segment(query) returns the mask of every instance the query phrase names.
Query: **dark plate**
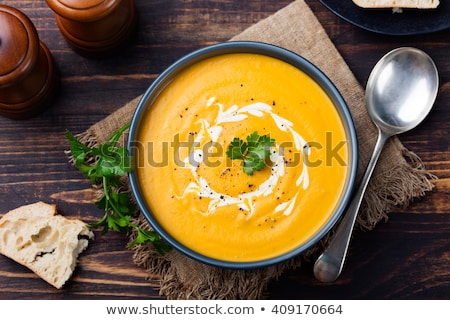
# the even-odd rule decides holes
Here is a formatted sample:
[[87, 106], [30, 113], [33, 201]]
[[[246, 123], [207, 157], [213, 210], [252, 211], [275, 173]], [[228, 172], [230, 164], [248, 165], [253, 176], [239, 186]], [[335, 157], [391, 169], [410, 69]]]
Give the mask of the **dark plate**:
[[403, 9], [403, 13], [393, 13], [391, 9], [364, 9], [357, 6], [350, 0], [319, 0], [322, 4], [339, 17], [352, 24], [361, 28], [377, 33], [391, 35], [413, 35], [430, 33], [450, 28], [450, 1], [446, 0], [441, 0], [437, 9], [424, 10], [410, 9]]

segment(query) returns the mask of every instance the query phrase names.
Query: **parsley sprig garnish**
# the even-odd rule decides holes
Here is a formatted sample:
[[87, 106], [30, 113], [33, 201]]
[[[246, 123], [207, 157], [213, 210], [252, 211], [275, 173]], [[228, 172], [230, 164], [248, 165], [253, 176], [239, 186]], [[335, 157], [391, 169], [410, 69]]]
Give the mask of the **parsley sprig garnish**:
[[73, 157], [75, 165], [86, 177], [90, 179], [93, 185], [102, 185], [104, 196], [95, 202], [97, 207], [104, 210], [105, 214], [99, 221], [89, 224], [89, 228], [103, 228], [101, 233], [104, 234], [111, 230], [119, 232], [127, 232], [131, 229], [137, 230], [137, 237], [130, 246], [134, 246], [139, 244], [152, 243], [158, 252], [163, 253], [170, 251], [170, 246], [165, 242], [161, 238], [157, 233], [152, 230], [145, 230], [133, 223], [131, 219], [136, 211], [136, 207], [130, 198], [129, 192], [125, 191], [124, 184], [121, 178], [127, 175], [132, 169], [132, 162], [127, 149], [118, 145], [118, 141], [124, 132], [129, 128], [130, 124], [128, 123], [116, 131], [104, 142], [98, 145], [92, 147], [82, 143], [70, 132], [66, 130], [66, 137], [70, 144], [70, 150]]
[[275, 139], [269, 137], [271, 135], [265, 135], [259, 136], [257, 130], [249, 135], [246, 137], [247, 142], [244, 142], [242, 139], [235, 137], [229, 145], [226, 153], [228, 157], [234, 160], [236, 159], [243, 160], [243, 171], [249, 175], [253, 175], [254, 171], [259, 171], [267, 167], [266, 160], [270, 155], [270, 148], [275, 145]]

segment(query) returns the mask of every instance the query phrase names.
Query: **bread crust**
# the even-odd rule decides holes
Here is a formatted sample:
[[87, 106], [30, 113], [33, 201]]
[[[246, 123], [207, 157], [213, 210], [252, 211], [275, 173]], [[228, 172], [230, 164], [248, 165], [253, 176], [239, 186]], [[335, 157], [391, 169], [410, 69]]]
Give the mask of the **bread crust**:
[[72, 275], [78, 261], [78, 255], [87, 248], [89, 239], [93, 239], [94, 235], [83, 221], [76, 219], [69, 219], [58, 214], [56, 205], [39, 202], [19, 207], [5, 214], [0, 220], [0, 253], [27, 267], [43, 279], [58, 289], [62, 287]]
[[439, 4], [439, 0], [351, 0], [358, 6], [364, 8], [407, 8], [428, 9], [432, 9], [437, 8]]

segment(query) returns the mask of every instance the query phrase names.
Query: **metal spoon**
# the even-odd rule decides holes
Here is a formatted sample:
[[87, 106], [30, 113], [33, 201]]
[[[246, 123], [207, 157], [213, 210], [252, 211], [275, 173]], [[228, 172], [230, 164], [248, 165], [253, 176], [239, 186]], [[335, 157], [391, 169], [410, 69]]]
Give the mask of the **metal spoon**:
[[336, 280], [341, 273], [351, 236], [352, 231], [363, 196], [379, 156], [385, 143], [391, 136], [405, 132], [417, 126], [427, 115], [431, 109], [438, 92], [438, 73], [435, 64], [427, 54], [417, 48], [404, 47], [393, 50], [381, 58], [374, 68], [369, 77], [366, 89], [366, 101], [368, 113], [371, 119], [378, 128], [378, 138], [371, 158], [354, 197], [337, 229], [329, 246], [316, 261], [314, 267], [314, 274], [317, 279], [323, 282], [331, 282]]

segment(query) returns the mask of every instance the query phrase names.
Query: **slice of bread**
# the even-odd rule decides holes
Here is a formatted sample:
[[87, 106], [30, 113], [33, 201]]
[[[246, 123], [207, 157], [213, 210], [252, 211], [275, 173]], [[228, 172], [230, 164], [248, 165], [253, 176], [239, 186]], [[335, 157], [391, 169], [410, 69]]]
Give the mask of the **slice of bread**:
[[27, 267], [43, 279], [58, 289], [62, 287], [72, 275], [77, 263], [78, 255], [88, 247], [88, 239], [92, 239], [94, 235], [82, 220], [71, 219], [58, 215], [56, 205], [47, 204], [42, 201], [14, 209], [4, 215], [0, 220], [0, 253]]
[[436, 8], [439, 4], [439, 0], [352, 0], [357, 6], [364, 8], [410, 8], [425, 9], [429, 9]]

